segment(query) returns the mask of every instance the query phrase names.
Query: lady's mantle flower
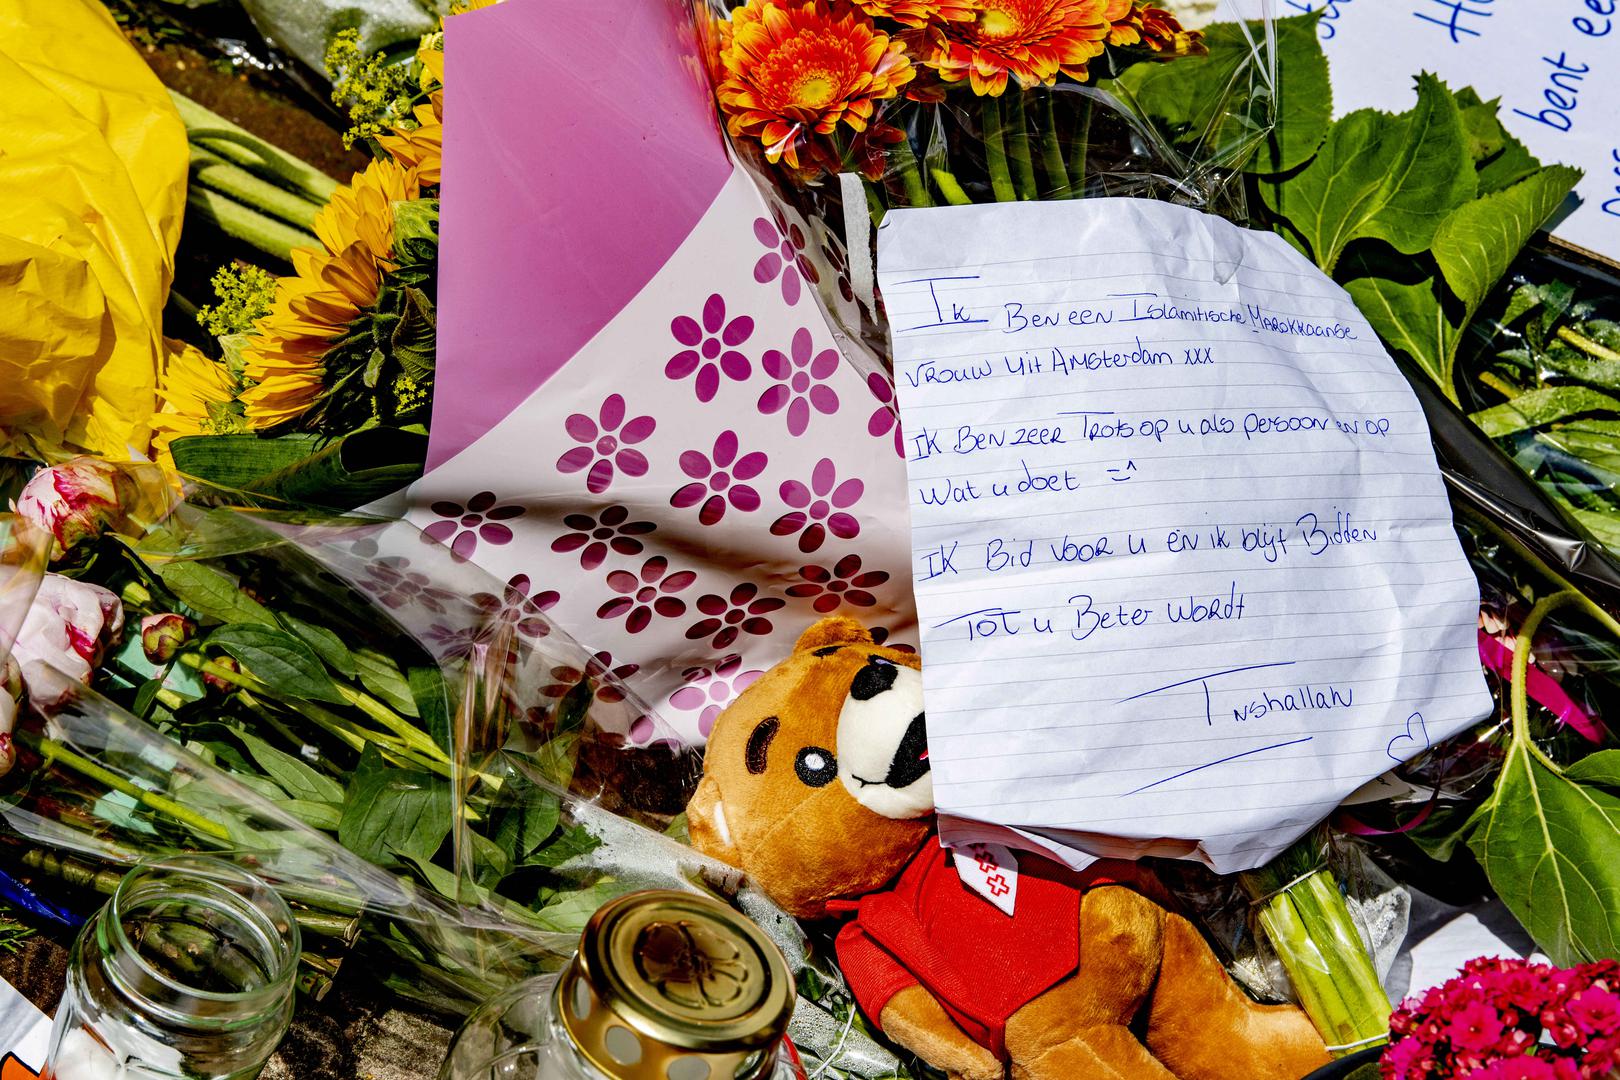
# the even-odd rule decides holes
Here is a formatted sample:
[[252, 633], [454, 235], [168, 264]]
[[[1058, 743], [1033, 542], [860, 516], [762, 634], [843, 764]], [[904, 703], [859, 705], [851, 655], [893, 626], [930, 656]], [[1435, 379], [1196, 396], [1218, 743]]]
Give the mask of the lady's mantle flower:
[[768, 456], [758, 451], [738, 456], [738, 438], [734, 431], [726, 430], [719, 435], [714, 444], [712, 458], [694, 450], [685, 451], [678, 460], [682, 471], [694, 480], [676, 491], [669, 501], [673, 507], [685, 508], [702, 503], [698, 521], [706, 527], [722, 520], [727, 503], [739, 511], [752, 512], [761, 506], [760, 496], [754, 488], [738, 481], [751, 480], [764, 471]]
[[616, 468], [627, 476], [638, 477], [645, 475], [649, 467], [646, 457], [633, 447], [651, 436], [657, 426], [654, 417], [644, 415], [626, 419], [626, 403], [622, 396], [616, 393], [608, 396], [599, 408], [596, 421], [584, 413], [572, 413], [564, 423], [570, 436], [583, 445], [572, 448], [559, 457], [556, 466], [560, 472], [573, 473], [590, 467], [586, 479], [586, 489], [595, 495], [606, 491], [613, 481]]
[[876, 102], [896, 96], [915, 73], [899, 41], [877, 30], [866, 14], [849, 7], [830, 8], [820, 0], [799, 4], [769, 0], [753, 0], [733, 12], [720, 55], [721, 73], [717, 96], [733, 137], [759, 138], [770, 162], [784, 161], [793, 169], [812, 165], [800, 157], [815, 158], [825, 153], [824, 142], [841, 123], [854, 132], [864, 132], [872, 119]]
[[716, 293], [708, 298], [701, 313], [702, 323], [684, 314], [672, 320], [671, 331], [677, 342], [689, 347], [671, 357], [666, 366], [666, 377], [681, 381], [696, 371], [695, 388], [698, 401], [710, 402], [718, 392], [721, 372], [734, 381], [745, 381], [753, 371], [748, 359], [734, 348], [750, 338], [754, 328], [753, 320], [747, 316], [738, 316], [727, 322], [724, 298]]

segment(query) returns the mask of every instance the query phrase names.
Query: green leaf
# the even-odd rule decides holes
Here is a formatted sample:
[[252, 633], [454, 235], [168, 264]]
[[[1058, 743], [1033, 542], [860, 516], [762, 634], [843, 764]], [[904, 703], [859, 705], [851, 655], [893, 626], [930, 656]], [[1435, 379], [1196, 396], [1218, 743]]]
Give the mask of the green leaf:
[[1562, 386], [1527, 392], [1505, 403], [1471, 414], [1470, 418], [1488, 437], [1501, 438], [1518, 432], [1537, 428], [1589, 412], [1620, 412], [1620, 400], [1586, 387], [1576, 386]]
[[[488, 890], [466, 883], [458, 887], [458, 882], [453, 872], [434, 863], [428, 858], [402, 852], [400, 856], [408, 866], [416, 872], [428, 886], [440, 895], [451, 899], [481, 903], [488, 897]], [[470, 890], [469, 895], [462, 897], [463, 889]]]
[[204, 618], [226, 623], [249, 623], [272, 627], [277, 624], [271, 612], [249, 596], [228, 576], [200, 562], [175, 561], [155, 564], [154, 569], [167, 588], [196, 613]]
[[1562, 202], [1581, 175], [1579, 170], [1563, 166], [1551, 166], [1510, 187], [1463, 204], [1449, 214], [1433, 233], [1432, 251], [1449, 287], [1466, 304], [1470, 317], [1536, 230]]
[[[1317, 14], [1275, 20], [1277, 77], [1274, 88], [1267, 86], [1268, 76], [1256, 68], [1251, 40], [1265, 52], [1265, 30], [1257, 21], [1246, 28], [1235, 22], [1216, 23], [1206, 28], [1206, 56], [1180, 59], [1173, 64], [1138, 64], [1103, 85], [1143, 115], [1159, 122], [1173, 143], [1203, 165], [1230, 167], [1244, 166], [1261, 173], [1287, 172], [1310, 159], [1327, 132], [1331, 108], [1331, 93], [1326, 60], [1317, 35]], [[1274, 103], [1276, 124], [1270, 126], [1267, 113]]]
[[1581, 526], [1597, 541], [1612, 550], [1620, 552], [1620, 515], [1599, 512], [1570, 507], [1570, 512]]
[[335, 832], [340, 828], [342, 808], [332, 803], [293, 799], [278, 802], [279, 807], [298, 820], [311, 827], [327, 832]]
[[502, 808], [494, 813], [492, 839], [507, 855], [511, 864], [521, 864], [555, 831], [560, 820], [561, 806], [559, 796], [542, 788], [527, 787], [520, 801]]
[[308, 457], [321, 446], [321, 438], [315, 434], [298, 433], [275, 438], [266, 438], [251, 434], [226, 434], [185, 436], [172, 440], [171, 451], [177, 468], [180, 472], [226, 488], [249, 489], [255, 480]]
[[1305, 240], [1317, 264], [1331, 275], [1347, 244], [1356, 239], [1381, 238], [1406, 255], [1426, 250], [1445, 216], [1475, 193], [1476, 180], [1467, 152], [1456, 102], [1442, 83], [1430, 74], [1419, 75], [1417, 105], [1398, 117], [1370, 109], [1354, 111], [1333, 125], [1320, 152], [1302, 172], [1286, 182], [1261, 186], [1270, 209], [1286, 218]]
[[362, 685], [371, 693], [382, 700], [396, 711], [408, 717], [417, 718], [418, 712], [409, 684], [397, 665], [390, 659], [376, 650], [363, 648], [352, 651]]
[[442, 674], [436, 665], [412, 665], [407, 675], [407, 686], [417, 710], [416, 716], [437, 745], [448, 754], [452, 752], [451, 738], [449, 693]]
[[532, 756], [533, 764], [545, 778], [561, 790], [567, 790], [571, 783], [577, 760], [578, 733], [571, 733], [555, 736], [537, 749]]
[[245, 746], [255, 763], [294, 799], [320, 803], [339, 804], [343, 802], [344, 790], [338, 783], [292, 755], [286, 753], [245, 730], [237, 729], [235, 733]]
[[1451, 365], [1461, 334], [1461, 326], [1448, 318], [1432, 280], [1408, 285], [1378, 275], [1353, 278], [1344, 285], [1360, 310], [1389, 348], [1406, 354], [1421, 367], [1454, 399]]
[[1596, 752], [1563, 769], [1564, 778], [1582, 783], [1615, 788], [1620, 788], [1620, 750], [1610, 749]]
[[536, 913], [536, 921], [542, 928], [564, 934], [578, 934], [599, 907], [626, 891], [623, 885], [610, 879], [604, 879], [582, 889], [560, 892]]
[[282, 624], [307, 645], [331, 668], [347, 678], [355, 678], [358, 670], [353, 655], [338, 635], [327, 628], [311, 624], [282, 611], [278, 617]]
[[1557, 773], [1521, 742], [1515, 741], [1507, 755], [1493, 793], [1472, 819], [1469, 844], [1500, 898], [1557, 966], [1565, 966], [1605, 958], [1620, 958], [1620, 858], [1620, 795]]
[[[452, 825], [451, 792], [447, 781], [422, 771], [377, 767], [359, 769], [351, 778], [338, 828], [339, 841], [348, 849], [379, 866], [398, 866], [401, 855], [430, 859], [448, 836]], [[373, 754], [374, 748], [369, 746], [365, 754]]]
[[336, 509], [351, 509], [401, 489], [421, 476], [426, 452], [427, 437], [390, 427], [374, 426], [325, 442], [318, 451], [274, 471], [263, 472], [242, 486], [246, 490], [290, 502]]
[[207, 637], [207, 644], [225, 651], [239, 662], [245, 670], [280, 693], [313, 701], [342, 704], [346, 701], [315, 653], [299, 639], [279, 629], [247, 623], [222, 626]]
[[554, 868], [576, 857], [589, 853], [600, 845], [602, 840], [576, 824], [563, 829], [555, 839], [530, 854], [521, 861], [522, 865]]
[[405, 374], [418, 382], [431, 377], [434, 371], [436, 340], [436, 318], [432, 302], [418, 289], [407, 287], [404, 291], [404, 307], [401, 320], [394, 328], [390, 343], [393, 356]]

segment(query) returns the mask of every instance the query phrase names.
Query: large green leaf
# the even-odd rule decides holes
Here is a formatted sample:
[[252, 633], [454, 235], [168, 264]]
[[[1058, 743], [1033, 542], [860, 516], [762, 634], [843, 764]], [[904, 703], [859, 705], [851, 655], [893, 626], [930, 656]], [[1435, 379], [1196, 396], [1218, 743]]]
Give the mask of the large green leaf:
[[451, 794], [448, 782], [427, 772], [383, 767], [374, 747], [368, 747], [360, 765], [351, 777], [338, 830], [339, 840], [345, 847], [369, 861], [384, 866], [398, 866], [400, 855], [429, 860], [448, 836], [452, 823]]
[[283, 694], [308, 700], [342, 704], [345, 700], [318, 657], [305, 643], [282, 630], [250, 623], [225, 625], [208, 636], [207, 643], [226, 652], [240, 663], [245, 671]]
[[1502, 191], [1494, 192], [1459, 206], [1434, 230], [1432, 252], [1450, 289], [1466, 304], [1470, 317], [1525, 244], [1568, 194], [1582, 174], [1578, 169], [1555, 165], [1544, 169]]
[[227, 623], [252, 623], [267, 626], [275, 626], [275, 618], [269, 610], [247, 595], [234, 580], [217, 570], [200, 562], [188, 561], [174, 561], [155, 565], [155, 570], [166, 587], [202, 617]]
[[267, 438], [252, 434], [233, 434], [186, 436], [174, 439], [170, 445], [177, 470], [224, 488], [246, 489], [258, 478], [286, 467], [314, 453], [321, 445], [321, 438], [315, 434], [297, 433], [275, 438]]
[[278, 617], [283, 625], [306, 644], [331, 668], [347, 678], [354, 678], [358, 672], [353, 654], [337, 634], [327, 628], [308, 623], [283, 611]]
[[511, 865], [521, 863], [543, 843], [555, 831], [560, 820], [561, 810], [560, 796], [537, 787], [526, 787], [520, 800], [495, 812], [493, 816], [493, 840], [506, 854]]
[[1137, 64], [1104, 86], [1161, 127], [1169, 139], [1201, 164], [1232, 166], [1245, 164], [1255, 172], [1274, 173], [1293, 169], [1310, 158], [1326, 135], [1331, 111], [1331, 94], [1326, 61], [1317, 34], [1318, 15], [1302, 15], [1275, 21], [1277, 81], [1269, 87], [1270, 75], [1254, 63], [1255, 45], [1266, 60], [1266, 37], [1261, 23], [1218, 22], [1206, 29], [1207, 55], [1179, 60], [1174, 64]]
[[[1620, 958], [1620, 840], [1620, 797], [1606, 787], [1580, 780], [1578, 766], [1563, 774], [1548, 766], [1524, 741], [1513, 741], [1492, 794], [1472, 818], [1469, 845], [1501, 899], [1556, 965], [1563, 966], [1604, 958]], [[1614, 779], [1612, 766], [1599, 762], [1585, 770], [1606, 784]]]
[[1461, 333], [1459, 325], [1448, 319], [1433, 281], [1406, 284], [1376, 275], [1353, 278], [1344, 285], [1360, 311], [1390, 348], [1406, 354], [1423, 368], [1444, 389], [1452, 396], [1451, 364]]
[[416, 719], [418, 711], [410, 684], [395, 662], [380, 652], [362, 647], [352, 651], [359, 678], [366, 689], [401, 714]]
[[351, 509], [402, 489], [421, 475], [426, 456], [426, 436], [393, 428], [376, 427], [355, 432], [325, 444], [318, 451], [272, 472], [266, 471], [242, 486], [247, 490], [291, 502], [338, 509]]
[[1262, 193], [1272, 211], [1286, 218], [1305, 241], [1318, 265], [1331, 274], [1346, 246], [1355, 239], [1380, 238], [1407, 255], [1426, 250], [1447, 214], [1475, 194], [1475, 172], [1466, 145], [1457, 104], [1449, 91], [1435, 76], [1419, 75], [1417, 104], [1399, 117], [1369, 109], [1355, 111], [1334, 124], [1318, 154], [1302, 172], [1285, 182], [1262, 185]]
[[236, 735], [243, 743], [256, 764], [293, 799], [318, 803], [341, 804], [344, 798], [344, 787], [298, 758], [284, 752], [245, 730], [237, 730]]
[[1470, 418], [1489, 437], [1498, 438], [1539, 427], [1590, 412], [1620, 413], [1620, 400], [1586, 387], [1563, 386], [1530, 391], [1502, 404], [1472, 414]]

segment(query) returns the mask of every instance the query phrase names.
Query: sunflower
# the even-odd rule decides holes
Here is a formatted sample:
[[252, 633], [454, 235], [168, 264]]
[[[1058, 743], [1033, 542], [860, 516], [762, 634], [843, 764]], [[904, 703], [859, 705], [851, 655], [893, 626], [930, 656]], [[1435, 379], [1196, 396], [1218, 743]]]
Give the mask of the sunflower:
[[730, 29], [722, 35], [722, 78], [716, 92], [732, 136], [758, 136], [770, 161], [785, 160], [790, 168], [800, 168], [801, 149], [817, 156], [816, 138], [830, 136], [841, 122], [856, 133], [866, 130], [878, 101], [894, 97], [915, 73], [899, 41], [877, 30], [869, 18], [852, 8], [836, 14], [818, 0], [798, 5], [770, 0], [754, 0], [732, 13]]
[[1203, 52], [1201, 31], [1184, 29], [1177, 18], [1171, 12], [1150, 4], [1142, 4], [1132, 9], [1129, 21], [1137, 29], [1142, 44], [1156, 52], [1178, 57]]
[[887, 18], [909, 28], [920, 28], [936, 21], [962, 21], [974, 19], [976, 12], [975, 0], [853, 0], [855, 5], [874, 18]]
[[225, 365], [211, 359], [191, 345], [165, 338], [168, 355], [157, 392], [162, 407], [152, 419], [154, 456], [161, 462], [172, 464], [169, 445], [175, 438], [192, 435], [228, 433], [243, 430], [245, 426], [231, 407], [238, 389], [237, 382]]
[[390, 159], [378, 159], [354, 177], [349, 187], [339, 189], [315, 220], [315, 231], [326, 250], [298, 249], [292, 253], [296, 275], [280, 279], [270, 313], [256, 323], [256, 334], [243, 352], [246, 378], [253, 384], [240, 395], [250, 423], [257, 428], [273, 427], [301, 415], [317, 402], [324, 385], [323, 356], [361, 311], [376, 302], [381, 273], [392, 268], [393, 202], [411, 200], [420, 193], [416, 174]]
[[393, 134], [379, 137], [379, 143], [397, 162], [414, 171], [422, 186], [438, 186], [441, 181], [443, 124], [443, 91], [439, 90], [431, 94], [430, 104], [417, 106], [413, 111], [417, 122], [413, 128], [393, 128]]
[[1024, 87], [1053, 84], [1060, 73], [1082, 82], [1088, 77], [1087, 62], [1101, 54], [1117, 20], [1129, 18], [1132, 0], [974, 0], [977, 16], [969, 22], [934, 23], [908, 41], [921, 62], [938, 71], [941, 79], [951, 83], [969, 79], [974, 94], [996, 96], [1005, 92], [1010, 75]]

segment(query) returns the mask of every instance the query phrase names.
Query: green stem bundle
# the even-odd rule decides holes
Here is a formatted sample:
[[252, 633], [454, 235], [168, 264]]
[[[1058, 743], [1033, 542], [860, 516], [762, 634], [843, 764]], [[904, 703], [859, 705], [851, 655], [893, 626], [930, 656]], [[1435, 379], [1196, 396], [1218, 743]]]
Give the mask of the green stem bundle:
[[1008, 164], [1003, 122], [999, 99], [989, 96], [980, 97], [981, 114], [987, 170], [995, 200], [999, 202], [1016, 201], [1018, 197]]
[[1333, 874], [1320, 857], [1318, 837], [1312, 833], [1264, 868], [1242, 874], [1239, 880], [1257, 908], [1257, 920], [1288, 975], [1304, 1009], [1336, 1057], [1387, 1039], [1391, 1006]]
[[1011, 113], [1009, 121], [1008, 153], [1014, 170], [1019, 198], [1025, 201], [1032, 201], [1038, 198], [1038, 187], [1031, 150], [1024, 92], [1014, 89], [1011, 95]]

